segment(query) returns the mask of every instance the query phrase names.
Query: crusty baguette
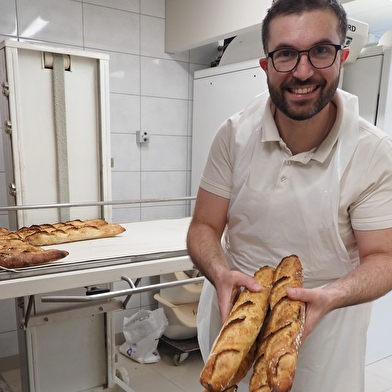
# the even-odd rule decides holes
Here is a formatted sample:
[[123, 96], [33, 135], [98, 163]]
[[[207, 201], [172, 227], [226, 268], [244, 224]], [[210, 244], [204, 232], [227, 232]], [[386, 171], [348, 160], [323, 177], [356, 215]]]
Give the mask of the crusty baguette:
[[[236, 392], [238, 388], [238, 383], [246, 376], [248, 372], [251, 368], [254, 362], [257, 351], [257, 342], [255, 341], [251, 348], [245, 357], [235, 375], [232, 382], [233, 386], [232, 386], [227, 389], [225, 389], [225, 392]], [[204, 392], [208, 392], [207, 388], [206, 390], [205, 388]]]
[[233, 386], [225, 391], [230, 392], [235, 392], [237, 389], [238, 384], [247, 374], [252, 367], [252, 366], [254, 362], [257, 351], [257, 342], [255, 341], [248, 352], [245, 357], [242, 361], [238, 370], [233, 378], [232, 383]]
[[16, 234], [30, 244], [38, 246], [51, 245], [55, 245], [70, 242], [110, 237], [117, 235], [125, 231], [125, 228], [118, 224], [108, 223], [102, 219], [92, 219], [88, 220], [75, 220], [50, 224], [33, 225], [29, 227], [24, 227], [16, 231]]
[[61, 259], [67, 256], [69, 252], [55, 249], [45, 249], [25, 243], [23, 240], [15, 238], [14, 232], [8, 236], [4, 235], [0, 236], [0, 266], [7, 268], [18, 268], [29, 267], [47, 263]]
[[[250, 380], [249, 389], [250, 392], [271, 392], [271, 390], [268, 382], [267, 369], [267, 365], [265, 356], [266, 340], [264, 339], [259, 342], [256, 353], [256, 358], [253, 367], [253, 372], [252, 376]], [[262, 332], [260, 336], [262, 338]]]
[[[228, 318], [215, 341], [208, 359], [204, 367], [200, 376], [200, 382], [208, 392], [218, 392], [231, 390], [235, 390], [236, 385], [247, 372], [248, 361], [244, 365], [244, 371], [239, 368], [254, 344], [259, 333], [268, 309], [268, 300], [275, 270], [271, 267], [265, 266], [255, 273], [254, 277], [263, 288], [262, 291], [253, 293], [246, 289], [243, 290], [235, 304]], [[253, 361], [253, 357], [250, 357], [250, 367]]]
[[293, 255], [284, 258], [275, 270], [274, 283], [269, 297], [270, 305], [270, 313], [266, 319], [256, 356], [253, 372], [250, 382], [249, 392], [290, 392], [294, 379], [298, 354], [304, 325], [305, 311], [305, 306], [304, 302], [290, 300], [286, 295], [287, 287], [302, 287], [303, 281], [303, 272], [302, 265], [297, 256]]

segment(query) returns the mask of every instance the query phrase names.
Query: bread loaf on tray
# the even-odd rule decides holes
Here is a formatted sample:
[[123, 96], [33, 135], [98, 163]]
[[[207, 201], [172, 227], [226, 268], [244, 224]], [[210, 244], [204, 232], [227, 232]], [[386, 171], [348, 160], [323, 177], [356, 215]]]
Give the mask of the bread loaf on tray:
[[243, 290], [235, 304], [229, 316], [215, 341], [208, 359], [204, 367], [200, 376], [200, 382], [208, 392], [234, 391], [238, 382], [243, 378], [251, 367], [254, 360], [253, 356], [256, 350], [256, 346], [254, 344], [259, 333], [268, 310], [268, 301], [271, 287], [273, 283], [275, 271], [272, 267], [265, 266], [255, 273], [254, 278], [264, 289], [259, 292], [253, 293], [246, 289]]
[[293, 255], [284, 258], [275, 270], [274, 283], [271, 290], [269, 300], [270, 310], [259, 338], [258, 348], [249, 387], [249, 392], [290, 392], [294, 379], [298, 355], [305, 319], [305, 306], [304, 302], [290, 300], [286, 295], [287, 287], [303, 287], [303, 272], [302, 265], [297, 256]]

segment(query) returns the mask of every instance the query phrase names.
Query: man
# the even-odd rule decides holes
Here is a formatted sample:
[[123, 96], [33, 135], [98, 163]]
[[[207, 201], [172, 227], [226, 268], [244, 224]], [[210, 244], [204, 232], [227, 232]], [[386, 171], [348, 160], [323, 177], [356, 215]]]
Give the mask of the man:
[[[208, 279], [200, 299], [198, 325], [200, 348], [205, 359], [242, 286], [257, 292], [260, 288], [251, 276], [264, 264], [276, 266], [284, 256], [297, 254], [304, 265], [304, 289], [287, 289], [288, 297], [306, 302], [306, 322], [292, 392], [321, 392], [364, 391], [364, 366], [367, 330], [372, 301], [392, 290], [392, 143], [386, 135], [359, 117], [356, 97], [337, 89], [341, 69], [350, 51], [344, 47], [347, 27], [346, 13], [337, 0], [275, 0], [263, 21], [262, 38], [266, 57], [259, 61], [267, 76], [269, 92], [258, 97], [242, 112], [235, 115], [223, 124], [214, 140], [203, 175], [187, 240], [189, 253], [196, 266]], [[221, 238], [226, 229], [225, 244], [221, 246]]]

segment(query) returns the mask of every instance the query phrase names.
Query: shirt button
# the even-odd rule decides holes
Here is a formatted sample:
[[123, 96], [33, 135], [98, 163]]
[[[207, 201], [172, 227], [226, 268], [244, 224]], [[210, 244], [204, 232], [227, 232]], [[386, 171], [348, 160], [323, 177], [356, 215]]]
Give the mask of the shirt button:
[[287, 160], [283, 163], [288, 166], [291, 165], [291, 161]]
[[286, 176], [282, 176], [281, 178], [281, 182], [284, 183], [287, 181], [287, 177]]

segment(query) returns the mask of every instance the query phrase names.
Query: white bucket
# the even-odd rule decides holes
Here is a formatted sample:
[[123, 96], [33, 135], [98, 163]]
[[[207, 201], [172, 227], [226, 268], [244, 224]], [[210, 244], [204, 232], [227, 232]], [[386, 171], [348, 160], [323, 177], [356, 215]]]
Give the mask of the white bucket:
[[[198, 302], [200, 297], [203, 285], [203, 282], [199, 282], [163, 289], [160, 290], [160, 296], [170, 302], [174, 304], [193, 303]], [[181, 271], [173, 273], [161, 275], [160, 280], [161, 283], [184, 280], [191, 278], [186, 272]]]
[[177, 305], [163, 298], [159, 294], [155, 294], [154, 297], [158, 302], [160, 307], [163, 307], [169, 324], [164, 331], [164, 335], [170, 339], [175, 339], [175, 340], [191, 338], [197, 336], [197, 329], [196, 318], [198, 306], [198, 302], [179, 304]]

